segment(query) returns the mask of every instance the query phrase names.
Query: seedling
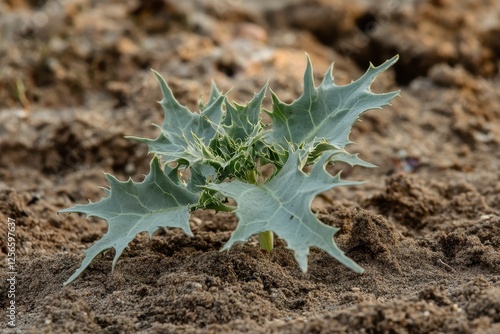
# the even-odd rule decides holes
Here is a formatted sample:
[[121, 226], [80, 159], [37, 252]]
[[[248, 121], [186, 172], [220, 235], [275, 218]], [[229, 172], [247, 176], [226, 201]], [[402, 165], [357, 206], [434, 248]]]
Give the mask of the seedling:
[[[192, 112], [178, 102], [160, 74], [153, 72], [159, 82], [163, 97], [160, 103], [165, 117], [157, 139], [131, 138], [148, 145], [150, 153], [154, 154], [150, 164], [150, 172], [142, 182], [120, 181], [106, 173], [110, 188], [105, 190], [106, 197], [95, 203], [74, 206], [59, 212], [80, 212], [106, 220], [109, 226], [108, 232], [85, 252], [86, 256], [81, 266], [64, 284], [69, 284], [85, 270], [97, 255], [111, 248], [115, 250], [112, 269], [124, 250], [138, 233], [147, 232], [150, 236], [160, 228], [173, 227], [182, 229], [187, 235], [192, 236], [189, 224], [190, 213], [197, 209], [211, 209], [235, 212], [239, 220], [238, 226], [222, 249], [227, 250], [236, 243], [245, 242], [253, 235], [258, 235], [261, 249], [272, 251], [274, 233], [285, 241], [294, 254], [302, 271], [307, 271], [307, 259], [310, 246], [319, 247], [355, 272], [362, 273], [363, 269], [341, 251], [334, 242], [333, 236], [339, 229], [325, 225], [311, 212], [310, 205], [315, 196], [334, 187], [360, 184], [361, 182], [340, 180], [340, 174], [333, 176], [325, 170], [326, 164], [340, 162], [367, 167], [375, 167], [343, 149], [350, 143], [349, 134], [354, 123], [363, 112], [387, 105], [399, 92], [376, 94], [369, 89], [376, 76], [398, 61], [397, 55], [378, 67], [371, 65], [363, 77], [344, 86], [336, 86], [332, 76], [333, 64], [327, 71], [320, 86], [315, 87], [311, 62], [308, 57], [303, 86], [303, 94], [291, 104], [282, 103], [272, 91], [272, 111], [262, 110], [270, 116], [272, 124], [264, 124], [261, 118], [262, 102], [268, 87], [264, 86], [246, 106], [233, 103], [213, 85], [207, 104], [200, 103], [200, 113]], [[261, 171], [264, 165], [272, 166], [273, 171], [267, 175]], [[180, 174], [190, 175], [188, 179], [181, 178]], [[232, 198], [237, 205], [232, 205], [228, 198]]]

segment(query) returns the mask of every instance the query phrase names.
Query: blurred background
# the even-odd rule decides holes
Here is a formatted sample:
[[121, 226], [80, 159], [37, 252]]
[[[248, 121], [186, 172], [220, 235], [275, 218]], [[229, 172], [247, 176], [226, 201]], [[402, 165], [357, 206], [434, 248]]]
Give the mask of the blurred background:
[[[163, 74], [180, 102], [196, 111], [199, 98], [207, 97], [212, 80], [233, 99], [242, 103], [250, 99], [269, 79], [271, 88], [287, 103], [300, 96], [306, 52], [312, 59], [318, 81], [330, 64], [335, 63], [334, 74], [337, 84], [344, 84], [359, 77], [371, 62], [377, 65], [398, 53], [400, 61], [374, 83], [374, 91], [402, 90], [402, 96], [385, 110], [367, 113], [353, 131], [354, 150], [381, 167], [376, 173], [382, 175], [400, 171], [412, 172], [421, 167], [429, 173], [449, 169], [471, 172], [481, 160], [482, 169], [494, 168], [498, 154], [499, 126], [500, 3], [496, 1], [400, 0], [371, 1], [355, 0], [308, 0], [278, 1], [206, 0], [174, 1], [4, 0], [0, 5], [0, 182], [5, 186], [33, 189], [33, 184], [25, 180], [69, 184], [64, 177], [92, 173], [91, 184], [103, 176], [92, 171], [106, 170], [126, 177], [147, 173], [146, 147], [123, 139], [124, 135], [155, 137], [157, 133], [150, 123], [162, 123], [162, 113], [156, 102], [161, 96], [150, 69], [154, 69]], [[94, 197], [96, 192], [88, 193], [80, 183], [71, 198]], [[271, 108], [268, 97], [265, 106]]]

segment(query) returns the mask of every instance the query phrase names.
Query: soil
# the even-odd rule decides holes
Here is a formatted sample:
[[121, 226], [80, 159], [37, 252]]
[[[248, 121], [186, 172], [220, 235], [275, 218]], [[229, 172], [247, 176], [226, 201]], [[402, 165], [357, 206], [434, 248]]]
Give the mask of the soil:
[[[1, 333], [500, 333], [500, 2], [493, 0], [366, 1], [362, 0], [258, 1], [221, 0], [163, 1], [6, 0], [0, 3], [0, 244], [2, 274], [7, 272], [7, 218], [16, 220], [16, 328], [7, 327], [8, 281], [1, 279]], [[208, 95], [212, 79], [236, 101], [247, 101], [269, 80], [271, 88], [288, 103], [300, 95], [306, 52], [310, 55], [318, 81], [331, 62], [335, 62], [335, 81], [341, 85], [359, 77], [371, 61], [377, 65], [399, 52], [398, 65], [378, 78], [372, 88], [378, 92], [401, 89], [402, 93], [390, 107], [367, 112], [353, 130], [348, 150], [379, 166], [376, 170], [342, 166], [344, 178], [370, 181], [362, 186], [337, 188], [318, 197], [312, 205], [323, 223], [342, 228], [335, 238], [340, 248], [366, 270], [364, 274], [355, 274], [318, 249], [311, 250], [308, 273], [302, 273], [283, 240], [272, 253], [262, 254], [254, 240], [225, 252], [219, 252], [238, 222], [231, 214], [195, 211], [190, 222], [195, 237], [188, 237], [178, 230], [158, 231], [152, 239], [140, 234], [128, 247], [111, 273], [112, 250], [104, 253], [70, 286], [61, 285], [79, 266], [85, 250], [106, 232], [106, 222], [77, 215], [58, 215], [56, 210], [103, 197], [104, 172], [139, 181], [148, 171], [147, 147], [124, 139], [125, 135], [155, 137], [158, 131], [150, 123], [161, 123], [160, 93], [150, 68], [163, 73], [179, 101], [195, 111], [199, 97]]]

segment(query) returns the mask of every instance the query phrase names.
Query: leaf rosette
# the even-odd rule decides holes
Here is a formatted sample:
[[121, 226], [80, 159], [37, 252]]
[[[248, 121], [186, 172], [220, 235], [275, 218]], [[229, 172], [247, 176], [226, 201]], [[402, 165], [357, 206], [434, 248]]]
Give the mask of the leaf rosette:
[[[398, 91], [380, 94], [372, 93], [370, 87], [375, 78], [398, 60], [396, 56], [376, 68], [372, 64], [363, 76], [347, 85], [338, 86], [334, 83], [331, 66], [318, 87], [314, 85], [312, 65], [308, 56], [302, 95], [290, 104], [282, 103], [275, 93], [271, 93], [273, 106], [271, 111], [266, 111], [272, 122], [271, 126], [261, 121], [262, 104], [267, 90], [267, 84], [245, 105], [229, 102], [213, 83], [207, 104], [200, 103], [200, 112], [192, 112], [177, 101], [166, 82], [159, 73], [155, 72], [163, 97], [160, 103], [164, 113], [164, 122], [159, 127], [160, 133], [155, 139], [129, 137], [148, 145], [149, 150], [154, 156], [150, 165], [150, 172], [142, 182], [120, 181], [106, 173], [110, 188], [105, 190], [107, 196], [96, 203], [79, 204], [59, 212], [80, 212], [106, 220], [109, 226], [107, 233], [86, 251], [81, 267], [67, 280], [66, 285], [79, 276], [97, 255], [109, 249], [115, 249], [113, 268], [125, 248], [139, 233], [146, 232], [151, 235], [160, 228], [181, 228], [187, 235], [192, 235], [189, 225], [190, 212], [200, 208], [221, 211], [234, 211], [238, 218], [238, 226], [222, 250], [228, 250], [236, 243], [247, 241], [253, 235], [273, 232], [287, 243], [302, 270], [307, 271], [307, 259], [310, 247], [318, 247], [354, 271], [363, 272], [362, 268], [340, 250], [332, 237], [340, 229], [323, 224], [310, 209], [311, 203], [315, 196], [334, 187], [359, 184], [361, 182], [340, 180], [340, 173], [332, 177], [325, 168], [328, 163], [344, 162], [354, 166], [373, 167], [375, 166], [346, 151], [352, 126], [363, 112], [385, 106], [398, 95]], [[274, 165], [274, 173], [262, 174], [262, 165]], [[227, 201], [231, 197], [236, 203], [236, 208]], [[187, 180], [181, 179], [180, 174], [190, 176]]]

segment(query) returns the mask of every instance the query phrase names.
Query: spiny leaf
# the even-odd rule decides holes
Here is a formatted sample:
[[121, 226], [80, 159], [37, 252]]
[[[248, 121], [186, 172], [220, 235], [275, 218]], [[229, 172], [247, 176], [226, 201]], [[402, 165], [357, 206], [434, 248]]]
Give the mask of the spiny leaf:
[[[301, 146], [299, 148], [303, 155], [302, 159], [304, 164], [302, 167], [308, 166], [313, 164], [324, 154], [330, 154], [330, 162], [344, 162], [352, 166], [360, 166], [370, 168], [378, 167], [377, 166], [363, 160], [356, 154], [352, 154], [343, 149], [341, 149], [324, 141], [318, 142], [315, 141]], [[269, 161], [275, 165], [279, 171], [288, 159], [290, 153], [286, 150], [281, 150], [269, 149], [265, 162]], [[272, 153], [272, 156], [268, 155]]]
[[225, 133], [231, 138], [239, 142], [244, 141], [250, 136], [255, 136], [261, 129], [260, 113], [263, 99], [267, 90], [268, 84], [266, 84], [254, 97], [247, 105], [242, 106], [235, 103], [231, 104], [226, 100], [225, 106], [226, 110], [225, 116], [223, 120], [223, 125], [225, 129]]
[[352, 126], [362, 112], [372, 109], [379, 108], [389, 104], [390, 100], [399, 94], [399, 91], [381, 94], [371, 93], [370, 86], [376, 76], [394, 64], [398, 60], [398, 55], [378, 67], [370, 66], [366, 73], [359, 79], [347, 85], [341, 86], [335, 85], [332, 75], [333, 65], [329, 68], [319, 88], [314, 86], [312, 66], [308, 56], [307, 61], [307, 66], [304, 78], [303, 94], [291, 104], [282, 103], [273, 91], [272, 93], [273, 107], [272, 112], [268, 112], [273, 124], [273, 129], [264, 140], [270, 144], [278, 144], [283, 149], [287, 148], [289, 143], [293, 143], [295, 147], [299, 147], [305, 143], [324, 140], [328, 143], [342, 149], [350, 142], [348, 138]]
[[219, 191], [224, 195], [233, 198], [237, 203], [236, 215], [239, 219], [237, 228], [223, 248], [225, 250], [230, 248], [234, 243], [247, 241], [250, 236], [266, 231], [272, 231], [287, 242], [288, 247], [294, 251], [296, 259], [303, 271], [307, 271], [307, 258], [310, 247], [315, 246], [322, 249], [342, 263], [357, 272], [361, 272], [364, 270], [345, 255], [336, 245], [333, 239], [334, 234], [340, 229], [325, 225], [311, 212], [310, 207], [312, 201], [317, 194], [338, 186], [359, 184], [359, 182], [341, 180], [339, 175], [332, 177], [324, 168], [331, 155], [323, 155], [313, 167], [309, 174], [305, 174], [300, 170], [304, 163], [299, 157], [305, 154], [297, 151], [290, 154], [286, 163], [277, 175], [272, 178], [269, 182], [262, 185], [251, 184], [239, 181], [221, 184], [209, 184], [207, 188]]
[[89, 217], [93, 216], [107, 220], [109, 227], [107, 233], [93, 245], [85, 251], [86, 256], [81, 266], [64, 284], [68, 284], [81, 274], [97, 255], [108, 249], [115, 248], [115, 253], [112, 266], [113, 270], [118, 259], [123, 251], [136, 235], [142, 232], [147, 232], [150, 236], [161, 227], [173, 227], [180, 228], [187, 234], [192, 236], [188, 221], [191, 207], [198, 202], [199, 194], [189, 190], [179, 179], [175, 169], [169, 168], [162, 172], [159, 159], [155, 156], [151, 162], [151, 171], [142, 182], [136, 182], [129, 180], [123, 183], [107, 173], [106, 176], [111, 188], [106, 190], [107, 197], [102, 199], [98, 202], [84, 205], [78, 205], [58, 211], [62, 213], [78, 212], [84, 213]]
[[352, 166], [360, 166], [369, 168], [373, 168], [377, 166], [358, 158], [358, 154], [353, 154], [349, 153], [343, 149], [338, 148], [324, 141], [318, 143], [314, 142], [305, 145], [306, 152], [310, 152], [308, 158], [307, 165], [312, 164], [320, 157], [325, 153], [325, 152], [331, 156], [330, 161], [335, 162], [344, 162]]
[[212, 104], [222, 96], [224, 95], [219, 91], [214, 81], [212, 81], [211, 85], [211, 89], [208, 101], [206, 104], [200, 99], [198, 104], [201, 111], [203, 111], [207, 108], [206, 107]]
[[201, 114], [192, 112], [176, 100], [167, 84], [160, 74], [153, 70], [156, 77], [159, 82], [163, 97], [160, 103], [164, 112], [164, 119], [159, 136], [153, 140], [145, 138], [127, 137], [147, 144], [149, 148], [149, 152], [161, 155], [166, 162], [177, 161], [186, 161], [189, 165], [203, 160], [203, 153], [199, 145], [195, 145], [196, 139], [200, 139], [204, 145], [208, 145], [216, 134], [216, 130], [213, 125], [220, 123], [223, 115], [223, 111], [222, 107], [226, 97], [220, 93], [217, 88], [213, 84], [208, 106], [203, 106]]
[[[111, 189], [105, 189], [106, 197], [96, 203], [75, 206], [59, 212], [80, 212], [107, 220], [109, 227], [108, 232], [88, 250], [80, 268], [69, 278], [66, 284], [78, 277], [97, 255], [108, 249], [115, 249], [113, 267], [127, 245], [138, 233], [146, 232], [151, 236], [159, 227], [178, 227], [191, 236], [188, 222], [189, 212], [196, 208], [208, 208], [225, 211], [235, 211], [239, 219], [238, 226], [223, 249], [227, 249], [237, 242], [244, 242], [252, 235], [266, 231], [273, 231], [286, 241], [303, 271], [307, 271], [307, 257], [311, 246], [319, 247], [353, 270], [361, 273], [363, 269], [347, 257], [334, 243], [333, 236], [339, 229], [322, 224], [310, 210], [311, 202], [317, 194], [337, 186], [358, 184], [359, 182], [341, 181], [339, 175], [331, 176], [325, 169], [326, 163], [338, 161], [368, 167], [372, 165], [345, 151], [352, 125], [364, 111], [386, 105], [399, 93], [374, 94], [369, 88], [376, 76], [389, 67], [397, 60], [397, 56], [378, 67], [371, 66], [360, 79], [346, 86], [335, 86], [330, 67], [320, 86], [315, 87], [309, 57], [304, 78], [304, 93], [291, 104], [282, 103], [273, 92], [273, 110], [269, 114], [273, 123], [272, 130], [262, 125], [260, 112], [267, 85], [245, 106], [228, 103], [226, 98], [213, 83], [207, 104], [200, 103], [200, 113], [193, 113], [177, 101], [163, 78], [155, 71], [163, 96], [161, 102], [165, 117], [157, 139], [133, 138], [147, 144], [150, 152], [158, 153], [166, 162], [177, 162], [175, 169], [165, 165], [162, 172], [159, 158], [155, 156], [151, 162], [151, 170], [143, 182], [122, 182], [106, 173]], [[259, 167], [265, 164], [272, 164], [276, 167], [264, 184], [257, 184], [260, 179]], [[191, 177], [187, 185], [179, 179], [180, 168], [190, 169]], [[227, 196], [237, 201], [237, 209], [227, 205]], [[305, 165], [313, 165], [308, 175], [301, 171]]]

